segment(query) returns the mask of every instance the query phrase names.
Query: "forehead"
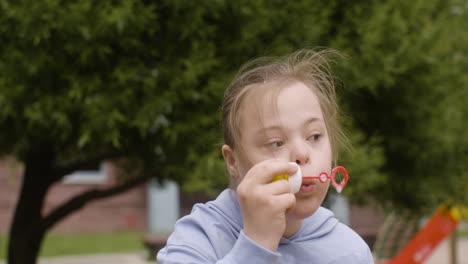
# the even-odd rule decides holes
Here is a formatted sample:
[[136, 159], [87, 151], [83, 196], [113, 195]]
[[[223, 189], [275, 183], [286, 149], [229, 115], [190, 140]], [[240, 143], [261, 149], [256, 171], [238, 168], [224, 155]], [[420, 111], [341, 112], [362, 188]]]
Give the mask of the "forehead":
[[240, 117], [239, 128], [242, 135], [245, 129], [255, 127], [262, 128], [272, 126], [276, 126], [283, 123], [290, 124], [296, 120], [298, 121], [312, 118], [323, 119], [323, 117], [319, 101], [313, 90], [301, 82], [296, 82], [266, 84], [252, 89], [246, 97], [240, 112]]

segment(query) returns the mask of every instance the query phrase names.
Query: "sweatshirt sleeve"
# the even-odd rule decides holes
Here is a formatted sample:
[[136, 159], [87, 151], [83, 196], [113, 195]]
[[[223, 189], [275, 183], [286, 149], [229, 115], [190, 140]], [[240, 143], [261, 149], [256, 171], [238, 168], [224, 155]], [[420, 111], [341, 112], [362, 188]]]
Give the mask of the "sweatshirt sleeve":
[[280, 254], [276, 252], [271, 251], [259, 245], [247, 236], [241, 231], [240, 235], [232, 250], [220, 261], [216, 263], [220, 263], [226, 264], [245, 263], [272, 264], [279, 263], [280, 258]]
[[279, 263], [280, 258], [280, 254], [276, 252], [273, 252], [260, 246], [249, 238], [241, 231], [238, 239], [228, 254], [221, 259], [218, 260], [214, 259], [214, 252], [207, 252], [215, 250], [206, 248], [204, 252], [189, 245], [179, 245], [169, 244], [157, 254], [157, 262], [160, 264], [167, 264], [202, 263], [233, 264], [258, 263], [259, 264], [272, 264]]

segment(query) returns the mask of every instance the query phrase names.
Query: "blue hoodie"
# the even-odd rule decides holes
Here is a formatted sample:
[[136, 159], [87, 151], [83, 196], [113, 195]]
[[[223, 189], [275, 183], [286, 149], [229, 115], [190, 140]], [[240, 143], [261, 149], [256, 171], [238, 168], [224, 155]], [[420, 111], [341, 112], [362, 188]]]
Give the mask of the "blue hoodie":
[[157, 257], [158, 264], [193, 263], [219, 263], [246, 264], [250, 263], [261, 264], [284, 263], [351, 264], [363, 264], [374, 263], [370, 250], [366, 243], [351, 229], [337, 220], [331, 211], [321, 207], [312, 215], [304, 220], [299, 231], [289, 238], [281, 238], [278, 249], [274, 252], [262, 247], [245, 235], [242, 230], [243, 226], [241, 212], [236, 192], [228, 188], [220, 194], [216, 200], [203, 204], [195, 205], [190, 215], [181, 218], [175, 225], [175, 230], [169, 238], [165, 247], [158, 252]]

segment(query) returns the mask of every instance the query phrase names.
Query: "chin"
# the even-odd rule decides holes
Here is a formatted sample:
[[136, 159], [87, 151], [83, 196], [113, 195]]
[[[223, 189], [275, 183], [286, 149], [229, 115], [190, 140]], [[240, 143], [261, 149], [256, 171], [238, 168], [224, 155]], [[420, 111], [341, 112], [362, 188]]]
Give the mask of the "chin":
[[295, 219], [297, 220], [304, 219], [310, 216], [316, 212], [320, 206], [320, 204], [316, 202], [312, 201], [308, 201], [308, 202], [304, 201], [303, 203], [300, 202], [296, 204], [296, 206], [286, 214], [289, 219]]

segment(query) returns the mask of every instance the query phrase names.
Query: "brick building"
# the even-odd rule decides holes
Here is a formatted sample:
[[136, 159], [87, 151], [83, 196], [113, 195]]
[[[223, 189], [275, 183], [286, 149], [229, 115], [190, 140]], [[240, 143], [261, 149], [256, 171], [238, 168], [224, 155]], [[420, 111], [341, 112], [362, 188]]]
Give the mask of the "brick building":
[[[61, 232], [100, 232], [123, 231], [144, 231], [146, 228], [146, 190], [145, 186], [139, 186], [119, 195], [104, 199], [92, 202], [79, 211], [71, 215], [54, 227], [52, 231]], [[98, 175], [92, 179], [86, 179], [86, 176], [80, 175], [75, 175], [67, 180], [53, 186], [46, 197], [44, 213], [48, 212], [70, 198], [90, 188], [106, 188], [114, 183], [113, 168], [111, 164], [105, 164], [104, 175]], [[0, 233], [7, 233], [10, 225], [16, 201], [21, 187], [22, 167], [11, 159], [5, 159], [0, 161]]]

